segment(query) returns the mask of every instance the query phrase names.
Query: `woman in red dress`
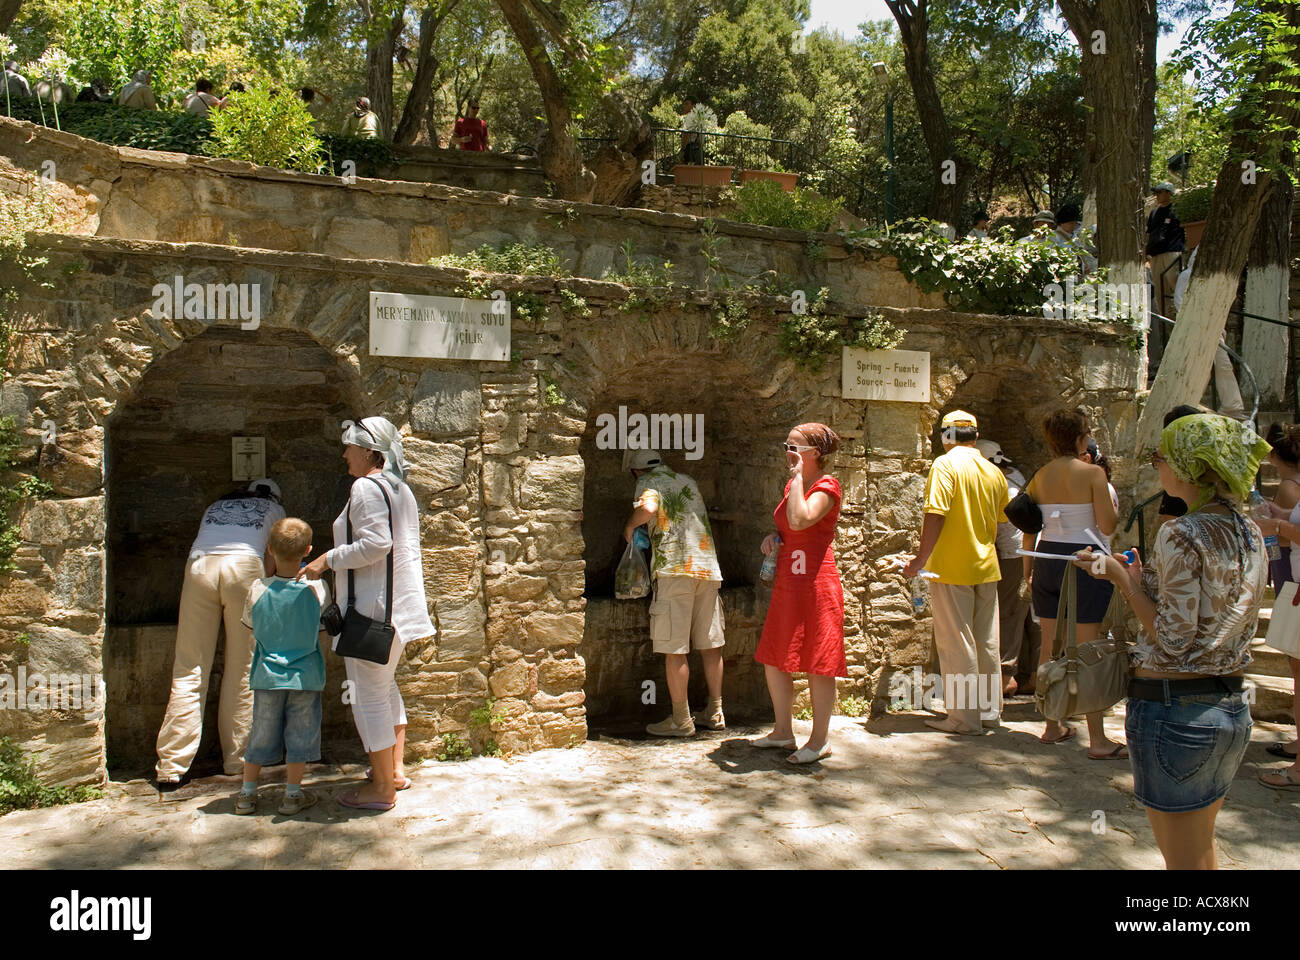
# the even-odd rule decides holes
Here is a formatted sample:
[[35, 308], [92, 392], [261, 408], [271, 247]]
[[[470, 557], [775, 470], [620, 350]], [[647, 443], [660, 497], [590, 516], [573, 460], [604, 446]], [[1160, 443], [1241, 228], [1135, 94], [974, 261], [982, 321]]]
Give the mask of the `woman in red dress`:
[[[775, 729], [767, 736], [750, 742], [760, 748], [790, 749], [796, 745], [792, 725], [793, 673], [807, 673], [814, 714], [813, 731], [804, 746], [787, 757], [791, 763], [812, 763], [832, 754], [826, 739], [836, 694], [835, 678], [848, 675], [843, 636], [844, 610], [843, 593], [832, 546], [842, 497], [839, 481], [825, 473], [825, 459], [838, 448], [838, 437], [827, 425], [808, 422], [792, 429], [784, 445], [791, 476], [774, 517], [781, 538], [775, 583], [755, 659], [765, 665], [767, 682], [775, 713]], [[761, 545], [765, 555], [778, 548], [770, 534]]]

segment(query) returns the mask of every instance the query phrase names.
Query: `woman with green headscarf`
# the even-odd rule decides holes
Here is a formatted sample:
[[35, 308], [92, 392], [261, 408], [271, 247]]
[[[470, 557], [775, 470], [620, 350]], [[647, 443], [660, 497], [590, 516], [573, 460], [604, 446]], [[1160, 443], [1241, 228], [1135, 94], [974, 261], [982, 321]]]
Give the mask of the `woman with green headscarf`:
[[[1186, 500], [1189, 513], [1162, 526], [1155, 542], [1151, 567], [1144, 572], [1140, 558], [1129, 565], [1121, 553], [1104, 558], [1105, 578], [1116, 584], [1143, 626], [1132, 653], [1134, 668], [1126, 708], [1126, 730], [1136, 797], [1144, 807], [1168, 869], [1215, 869], [1214, 823], [1250, 738], [1251, 720], [1241, 683], [1267, 582], [1268, 560], [1259, 526], [1241, 511], [1241, 502], [1249, 496], [1259, 465], [1271, 448], [1244, 424], [1218, 415], [1202, 414], [1174, 419], [1163, 431], [1151, 461], [1167, 494]], [[1087, 571], [1097, 558], [1082, 550], [1074, 562]]]

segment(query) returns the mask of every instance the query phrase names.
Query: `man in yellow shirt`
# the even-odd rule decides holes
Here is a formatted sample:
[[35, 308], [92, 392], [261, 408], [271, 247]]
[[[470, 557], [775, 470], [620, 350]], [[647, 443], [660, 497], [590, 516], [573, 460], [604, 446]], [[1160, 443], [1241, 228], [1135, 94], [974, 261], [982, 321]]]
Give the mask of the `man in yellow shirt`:
[[949, 714], [945, 720], [927, 720], [926, 724], [947, 733], [982, 734], [984, 725], [997, 727], [1002, 695], [999, 648], [997, 585], [1001, 575], [995, 545], [998, 522], [1007, 522], [1004, 509], [1008, 501], [1008, 484], [1002, 472], [979, 454], [974, 442], [979, 438], [975, 416], [957, 409], [944, 416], [941, 423], [944, 454], [934, 461], [927, 480], [921, 541], [917, 556], [903, 568], [910, 578], [926, 567], [938, 577], [930, 581], [935, 637], [944, 683], [944, 700]]

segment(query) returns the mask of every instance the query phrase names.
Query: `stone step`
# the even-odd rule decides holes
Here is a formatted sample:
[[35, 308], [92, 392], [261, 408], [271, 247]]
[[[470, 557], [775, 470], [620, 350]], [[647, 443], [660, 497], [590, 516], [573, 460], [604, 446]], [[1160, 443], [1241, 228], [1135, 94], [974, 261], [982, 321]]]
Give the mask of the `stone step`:
[[1250, 666], [1251, 672], [1272, 676], [1287, 678], [1292, 677], [1288, 655], [1263, 645], [1262, 637], [1253, 640], [1250, 649], [1252, 660]]
[[1288, 723], [1293, 722], [1293, 681], [1289, 676], [1285, 678], [1256, 673], [1248, 673], [1245, 678], [1246, 684], [1254, 689], [1254, 698], [1250, 706], [1252, 719], [1271, 722]]

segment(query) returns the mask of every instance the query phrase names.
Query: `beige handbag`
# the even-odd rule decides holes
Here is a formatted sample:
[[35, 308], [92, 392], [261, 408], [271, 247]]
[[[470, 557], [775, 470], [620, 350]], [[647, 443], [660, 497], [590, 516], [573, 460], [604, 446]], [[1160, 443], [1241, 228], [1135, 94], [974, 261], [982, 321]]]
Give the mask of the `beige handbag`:
[[1283, 584], [1273, 604], [1271, 617], [1264, 645], [1281, 652], [1293, 658], [1300, 658], [1300, 597], [1297, 593], [1297, 584], [1292, 581]]
[[1079, 647], [1077, 643], [1077, 568], [1067, 560], [1058, 613], [1053, 648], [1053, 659], [1038, 668], [1035, 696], [1037, 707], [1045, 719], [1061, 722], [1072, 716], [1107, 710], [1126, 695], [1130, 672], [1127, 644], [1107, 637]]

